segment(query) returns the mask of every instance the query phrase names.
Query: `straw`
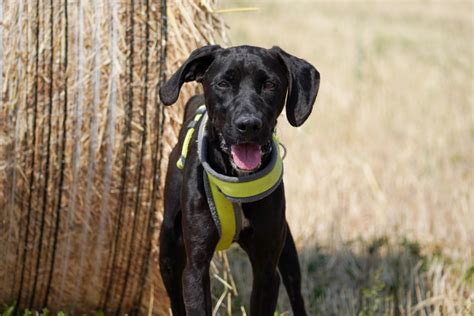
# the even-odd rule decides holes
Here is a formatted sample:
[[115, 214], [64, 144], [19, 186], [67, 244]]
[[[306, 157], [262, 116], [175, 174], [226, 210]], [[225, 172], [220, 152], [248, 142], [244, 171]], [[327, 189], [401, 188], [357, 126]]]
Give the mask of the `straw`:
[[183, 103], [197, 91], [196, 86], [186, 85], [176, 106], [165, 109], [160, 102], [156, 91], [166, 78], [198, 46], [216, 43], [224, 34], [224, 23], [215, 15], [215, 0], [150, 1], [146, 0], [102, 0], [86, 1], [48, 0], [44, 1], [4, 0], [0, 2], [0, 219], [0, 249], [3, 263], [0, 267], [0, 305], [16, 301], [20, 308], [42, 309], [45, 305], [53, 312], [61, 310], [78, 314], [102, 310], [106, 313], [151, 313], [158, 316], [167, 313], [168, 303], [158, 270], [158, 232], [162, 209], [162, 194], [168, 154], [175, 143], [182, 118]]

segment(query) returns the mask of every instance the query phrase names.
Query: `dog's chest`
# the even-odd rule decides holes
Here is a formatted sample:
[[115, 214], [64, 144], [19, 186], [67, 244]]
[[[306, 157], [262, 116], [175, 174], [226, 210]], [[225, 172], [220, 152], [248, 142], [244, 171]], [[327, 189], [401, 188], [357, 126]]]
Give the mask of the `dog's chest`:
[[245, 204], [241, 210], [241, 230], [238, 237], [238, 240], [249, 240], [253, 239], [255, 230], [255, 226], [252, 219], [252, 216], [249, 216], [249, 210], [245, 208]]

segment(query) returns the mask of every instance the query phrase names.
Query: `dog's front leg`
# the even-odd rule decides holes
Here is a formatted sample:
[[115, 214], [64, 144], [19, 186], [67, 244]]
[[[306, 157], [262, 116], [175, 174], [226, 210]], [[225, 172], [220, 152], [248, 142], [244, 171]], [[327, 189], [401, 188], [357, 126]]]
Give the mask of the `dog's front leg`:
[[[209, 267], [210, 259], [207, 259], [207, 255], [198, 251], [195, 251], [195, 256], [189, 258], [183, 273], [183, 292], [186, 310], [186, 315], [211, 315], [212, 309], [210, 290], [210, 286]], [[202, 257], [206, 259], [202, 261], [196, 257]]]
[[[285, 234], [282, 232], [272, 238], [265, 237], [257, 232], [253, 243], [245, 249], [249, 256], [252, 265], [253, 275], [253, 283], [251, 297], [250, 316], [273, 316], [276, 308], [280, 282], [280, 278], [277, 269], [278, 262], [280, 255]], [[268, 232], [266, 236], [272, 236]]]
[[254, 277], [251, 298], [251, 306], [250, 315], [263, 315], [261, 316], [267, 315], [269, 316], [274, 315], [274, 311], [277, 303], [280, 280], [279, 276], [274, 265], [270, 263], [262, 266], [260, 269], [254, 271]]
[[209, 269], [213, 254], [218, 241], [218, 233], [209, 211], [205, 206], [205, 200], [203, 199], [198, 203], [191, 203], [184, 209], [183, 216], [183, 234], [186, 251], [187, 260], [182, 279], [183, 285], [183, 294], [187, 315], [191, 316], [212, 315], [212, 303], [211, 298]]
[[278, 267], [289, 297], [291, 305], [293, 310], [294, 316], [307, 316], [303, 298], [301, 292], [301, 274], [297, 251], [291, 232], [287, 223], [286, 224], [286, 228], [287, 232], [285, 242], [279, 261]]

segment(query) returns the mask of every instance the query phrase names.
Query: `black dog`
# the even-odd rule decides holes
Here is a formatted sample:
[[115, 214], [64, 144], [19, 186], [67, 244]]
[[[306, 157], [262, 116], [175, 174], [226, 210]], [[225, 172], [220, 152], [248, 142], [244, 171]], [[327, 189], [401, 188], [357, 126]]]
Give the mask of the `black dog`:
[[[208, 112], [207, 132], [209, 140], [207, 151], [210, 165], [220, 173], [231, 176], [249, 174], [263, 168], [270, 158], [270, 143], [278, 118], [286, 103], [286, 115], [292, 126], [301, 126], [310, 114], [318, 91], [320, 78], [318, 71], [307, 62], [288, 54], [279, 48], [266, 49], [248, 46], [242, 46], [225, 49], [218, 46], [205, 46], [194, 51], [184, 63], [160, 89], [160, 98], [165, 105], [173, 104], [177, 100], [182, 83], [195, 80], [202, 83], [205, 94], [193, 97], [186, 106], [184, 127], [192, 120], [198, 106], [205, 104]], [[165, 188], [164, 217], [160, 233], [160, 265], [162, 277], [170, 298], [173, 315], [211, 315], [212, 305], [211, 301], [209, 267], [219, 238], [219, 232], [212, 218], [203, 182], [203, 167], [198, 156], [195, 132], [183, 170], [175, 166], [180, 156], [187, 128], [182, 128], [179, 141], [170, 156]], [[285, 217], [285, 202], [284, 187], [282, 182], [271, 194], [260, 200], [242, 204], [243, 225], [237, 241], [248, 255], [252, 264], [253, 282], [250, 309], [250, 315], [273, 315], [277, 302], [280, 279], [277, 266], [287, 291], [295, 315], [306, 315], [304, 304], [301, 293], [301, 277], [296, 248]], [[244, 151], [248, 156], [240, 157], [239, 151]]]

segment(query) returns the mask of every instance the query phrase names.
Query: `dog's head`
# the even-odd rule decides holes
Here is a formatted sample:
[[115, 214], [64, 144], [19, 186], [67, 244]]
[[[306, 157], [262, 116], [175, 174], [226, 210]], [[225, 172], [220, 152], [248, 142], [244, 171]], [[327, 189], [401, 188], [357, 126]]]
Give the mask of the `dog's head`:
[[259, 168], [263, 156], [271, 150], [271, 141], [278, 117], [286, 103], [286, 113], [289, 123], [296, 127], [302, 125], [311, 113], [318, 92], [320, 77], [318, 71], [309, 63], [285, 52], [278, 47], [267, 49], [249, 46], [239, 46], [226, 49], [215, 45], [202, 47], [194, 51], [184, 63], [160, 89], [160, 99], [166, 106], [176, 102], [182, 83], [195, 80], [202, 83], [210, 123], [221, 139], [222, 150], [228, 154], [233, 166], [237, 171], [252, 172]]

